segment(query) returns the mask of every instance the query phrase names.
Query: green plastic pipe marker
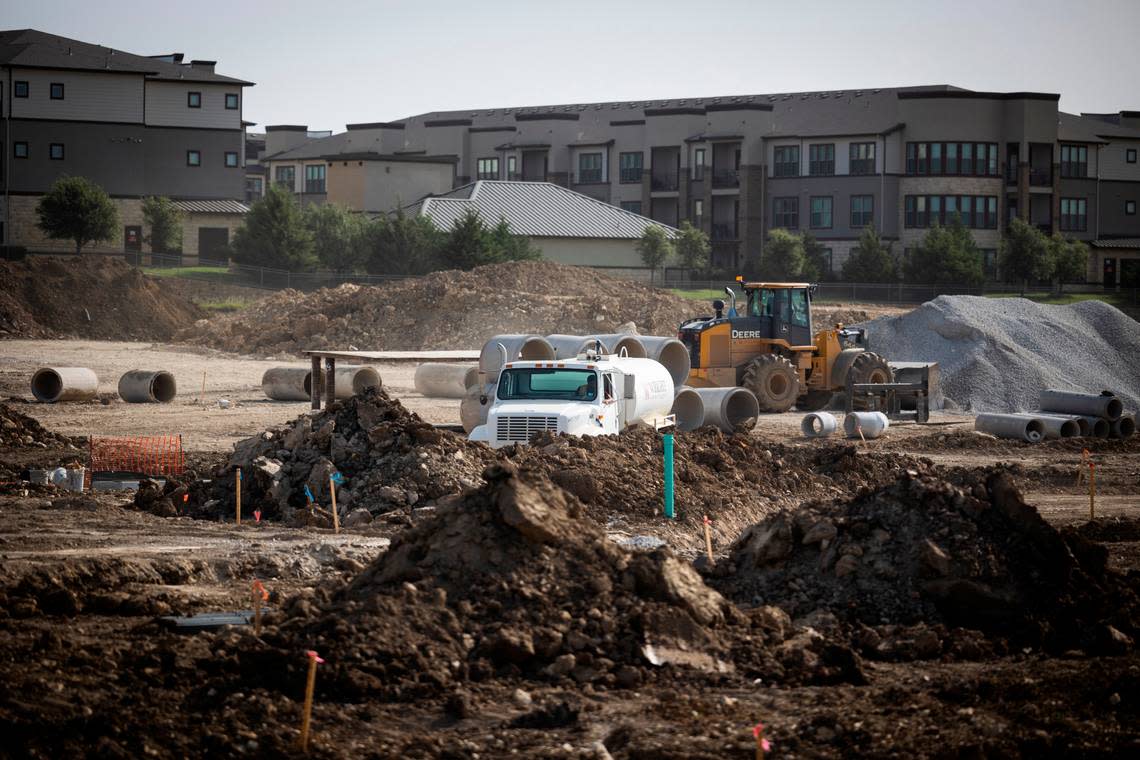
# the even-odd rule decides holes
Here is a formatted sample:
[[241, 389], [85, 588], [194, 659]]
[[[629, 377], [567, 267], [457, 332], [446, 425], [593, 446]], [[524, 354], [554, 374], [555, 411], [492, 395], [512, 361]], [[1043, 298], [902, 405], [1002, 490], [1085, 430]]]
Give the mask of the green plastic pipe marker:
[[663, 437], [664, 469], [664, 516], [669, 519], [674, 519], [674, 439], [672, 433], [665, 433]]

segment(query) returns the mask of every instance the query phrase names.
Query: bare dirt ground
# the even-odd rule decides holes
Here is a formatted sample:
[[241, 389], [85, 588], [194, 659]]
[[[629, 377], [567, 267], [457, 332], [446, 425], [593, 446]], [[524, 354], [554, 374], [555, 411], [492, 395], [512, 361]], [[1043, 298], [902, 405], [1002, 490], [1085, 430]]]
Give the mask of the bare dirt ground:
[[[160, 616], [250, 609], [252, 581], [264, 581], [273, 611], [298, 594], [314, 606], [327, 597], [321, 587], [351, 581], [410, 526], [423, 526], [431, 513], [400, 511], [335, 536], [330, 529], [159, 517], [133, 510], [129, 493], [82, 496], [0, 482], [0, 656], [7, 665], [0, 695], [1, 757], [278, 756], [295, 754], [305, 656], [273, 675], [245, 670], [263, 644], [244, 628], [185, 636], [152, 622]], [[803, 682], [738, 672], [693, 679], [670, 665], [648, 675], [596, 678], [586, 675], [536, 681], [511, 666], [446, 687], [426, 673], [414, 683], [406, 674], [440, 656], [430, 634], [414, 648], [389, 656], [386, 627], [359, 651], [385, 662], [367, 675], [387, 689], [382, 697], [363, 697], [332, 677], [342, 656], [333, 644], [348, 621], [312, 621], [330, 671], [321, 670], [311, 755], [321, 757], [753, 758], [752, 724], [764, 721], [774, 757], [927, 756], [950, 757], [1108, 757], [1140, 754], [1140, 659], [1131, 646], [1109, 654], [1080, 647], [1060, 653], [1027, 646], [980, 658], [936, 656], [910, 661], [863, 660], [860, 679]], [[280, 363], [165, 345], [79, 341], [0, 341], [0, 397], [55, 432], [73, 436], [179, 434], [204, 463], [228, 453], [235, 442], [306, 413], [307, 403], [267, 402], [259, 388], [261, 373]], [[1028, 447], [975, 436], [969, 418], [939, 414], [929, 426], [894, 424], [885, 438], [856, 445], [856, 462], [906, 457], [929, 460], [946, 473], [984, 472], [1001, 463], [1050, 525], [1074, 528], [1103, 545], [1109, 568], [1135, 577], [1140, 567], [1140, 445], [1104, 441], [1087, 444], [1098, 467], [1097, 522], [1088, 524], [1088, 482], [1076, 483], [1083, 445], [1062, 441]], [[606, 510], [604, 498], [584, 514], [613, 538], [657, 536], [688, 560], [705, 551], [699, 516], [686, 514], [684, 484], [679, 487], [679, 520]], [[27, 382], [36, 366], [89, 366], [100, 375], [102, 402], [48, 405], [31, 403]], [[114, 396], [118, 375], [135, 367], [170, 369], [179, 383], [180, 397], [170, 405], [127, 405]], [[413, 365], [379, 365], [386, 389], [410, 409], [435, 424], [456, 422], [459, 402], [423, 398], [412, 390]], [[750, 441], [779, 443], [805, 453], [824, 444], [799, 437], [800, 414], [764, 416]], [[713, 521], [714, 550], [720, 562], [749, 516]], [[76, 456], [54, 446], [0, 452], [24, 464]], [[811, 488], [781, 495], [782, 505], [831, 496]], [[229, 410], [217, 407], [219, 397], [236, 402]], [[647, 463], [644, 479], [660, 477]], [[199, 404], [203, 370], [207, 388]]]

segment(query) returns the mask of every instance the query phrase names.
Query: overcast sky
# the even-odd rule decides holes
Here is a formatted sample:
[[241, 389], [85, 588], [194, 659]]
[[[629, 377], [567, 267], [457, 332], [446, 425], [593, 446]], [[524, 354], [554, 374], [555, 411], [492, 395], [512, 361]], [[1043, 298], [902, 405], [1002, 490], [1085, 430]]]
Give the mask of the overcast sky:
[[257, 82], [246, 94], [243, 117], [260, 125], [288, 123], [341, 131], [346, 123], [392, 120], [428, 111], [581, 102], [827, 90], [944, 83], [980, 90], [1060, 92], [1063, 111], [1140, 110], [1140, 0], [955, 0], [951, 2], [711, 0], [696, 3], [671, 0], [464, 0], [307, 0], [184, 0], [174, 3], [137, 0], [64, 2], [59, 0], [0, 0], [0, 24], [7, 28], [32, 28], [145, 55], [174, 52], [218, 61], [217, 72]]

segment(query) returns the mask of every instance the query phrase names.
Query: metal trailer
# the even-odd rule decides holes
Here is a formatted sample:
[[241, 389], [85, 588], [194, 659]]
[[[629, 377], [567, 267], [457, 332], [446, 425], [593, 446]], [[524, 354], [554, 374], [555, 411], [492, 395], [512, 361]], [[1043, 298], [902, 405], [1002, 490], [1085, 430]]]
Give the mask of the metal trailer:
[[882, 411], [890, 419], [913, 420], [918, 423], [927, 423], [929, 419], [932, 385], [932, 375], [937, 384], [937, 364], [910, 367], [906, 375], [908, 381], [884, 383], [855, 383], [849, 373], [845, 393], [845, 412], [849, 414], [855, 411]]

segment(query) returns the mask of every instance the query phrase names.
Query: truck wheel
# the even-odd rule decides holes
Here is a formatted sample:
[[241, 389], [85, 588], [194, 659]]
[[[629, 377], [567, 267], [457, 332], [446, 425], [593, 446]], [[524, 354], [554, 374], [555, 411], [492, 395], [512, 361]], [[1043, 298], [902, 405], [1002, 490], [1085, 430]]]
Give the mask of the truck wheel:
[[789, 360], [776, 354], [768, 354], [752, 360], [745, 369], [742, 385], [755, 395], [762, 411], [777, 413], [790, 410], [796, 402], [800, 389], [798, 374]]
[[811, 390], [797, 398], [796, 407], [799, 411], [812, 412], [823, 410], [828, 406], [833, 395], [833, 392], [829, 390]]
[[879, 354], [872, 352], [862, 352], [854, 360], [849, 370], [853, 383], [893, 383], [893, 373], [886, 360]]

